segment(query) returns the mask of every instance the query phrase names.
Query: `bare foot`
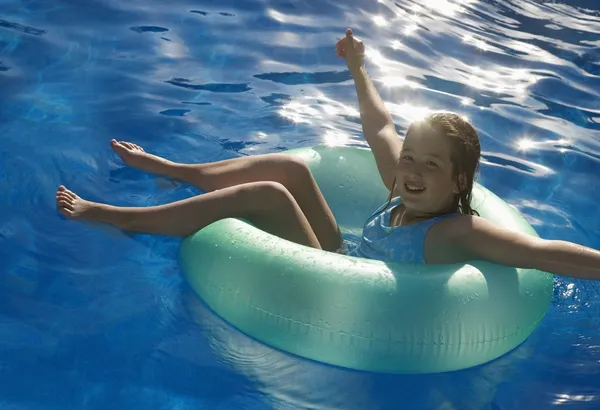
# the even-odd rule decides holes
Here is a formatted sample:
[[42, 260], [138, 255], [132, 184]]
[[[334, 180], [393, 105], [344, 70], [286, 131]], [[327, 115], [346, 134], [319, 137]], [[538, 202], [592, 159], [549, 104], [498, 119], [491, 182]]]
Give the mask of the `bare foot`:
[[101, 205], [99, 204], [81, 199], [80, 197], [62, 185], [58, 189], [56, 195], [56, 200], [58, 211], [63, 215], [71, 219], [91, 219], [89, 215], [93, 209]]
[[141, 170], [147, 172], [159, 174], [169, 174], [171, 170], [176, 164], [161, 157], [147, 153], [143, 148], [135, 144], [129, 142], [112, 139], [111, 144], [112, 149], [118, 154], [127, 165]]

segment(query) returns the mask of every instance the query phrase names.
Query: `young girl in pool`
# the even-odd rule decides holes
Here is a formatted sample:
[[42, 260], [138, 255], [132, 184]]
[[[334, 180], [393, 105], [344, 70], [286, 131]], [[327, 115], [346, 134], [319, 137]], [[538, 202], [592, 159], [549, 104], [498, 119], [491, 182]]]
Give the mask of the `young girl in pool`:
[[[361, 244], [351, 255], [393, 262], [440, 264], [455, 263], [471, 260], [486, 260], [514, 267], [532, 268], [560, 275], [589, 279], [600, 279], [600, 252], [565, 241], [547, 240], [502, 229], [491, 222], [476, 215], [470, 206], [471, 191], [480, 156], [480, 147], [477, 133], [471, 125], [455, 114], [443, 113], [434, 114], [409, 126], [403, 142], [397, 135], [391, 118], [364, 67], [364, 45], [348, 30], [345, 37], [337, 43], [337, 55], [345, 59], [354, 79], [358, 97], [363, 132], [374, 155], [382, 180], [389, 190], [391, 201], [383, 205], [366, 223]], [[267, 232], [300, 244], [329, 251], [337, 251], [342, 246], [342, 237], [338, 226], [308, 167], [298, 158], [282, 154], [258, 155], [202, 164], [181, 164], [147, 153], [139, 145], [111, 140], [112, 149], [130, 166], [190, 183], [207, 193], [188, 199], [160, 206], [144, 207], [117, 207], [85, 200], [63, 186], [59, 187], [56, 196], [58, 209], [64, 216], [74, 219], [98, 221], [129, 231], [185, 237], [218, 220], [231, 217], [245, 218]]]

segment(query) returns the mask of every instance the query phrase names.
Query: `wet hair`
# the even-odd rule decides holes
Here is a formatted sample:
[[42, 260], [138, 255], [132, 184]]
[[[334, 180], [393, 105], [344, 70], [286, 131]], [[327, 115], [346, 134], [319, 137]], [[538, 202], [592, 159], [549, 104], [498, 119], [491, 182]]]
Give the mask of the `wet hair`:
[[[451, 160], [454, 176], [460, 191], [456, 196], [451, 212], [458, 212], [468, 215], [480, 215], [471, 207], [472, 191], [476, 173], [479, 167], [480, 155], [480, 144], [478, 134], [472, 125], [457, 114], [444, 112], [431, 114], [422, 120], [412, 123], [407, 130], [406, 137], [413, 132], [435, 132], [450, 139], [451, 143]], [[388, 201], [388, 206], [396, 186], [396, 179], [393, 184]], [[466, 178], [463, 182], [458, 177], [464, 174]]]

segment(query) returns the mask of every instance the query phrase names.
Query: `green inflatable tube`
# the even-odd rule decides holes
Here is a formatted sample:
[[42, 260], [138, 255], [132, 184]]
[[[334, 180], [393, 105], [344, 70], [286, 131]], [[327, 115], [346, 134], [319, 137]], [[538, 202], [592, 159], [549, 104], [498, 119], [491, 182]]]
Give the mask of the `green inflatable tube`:
[[[538, 325], [544, 316], [552, 296], [553, 276], [545, 272], [507, 267], [480, 261], [451, 265], [390, 264], [313, 249], [284, 240], [260, 230], [245, 221], [231, 218], [216, 222], [183, 240], [179, 250], [180, 265], [190, 285], [215, 313], [246, 334], [268, 345], [308, 359], [357, 370], [393, 373], [427, 373], [459, 370], [482, 364], [504, 355], [525, 340]], [[367, 217], [387, 199], [387, 191], [382, 183], [371, 150], [345, 147], [313, 147], [286, 151], [304, 159], [309, 166], [333, 211], [343, 232], [360, 235]], [[507, 228], [535, 235], [535, 231], [517, 211], [477, 183], [474, 188], [472, 204], [481, 216], [497, 222]]]

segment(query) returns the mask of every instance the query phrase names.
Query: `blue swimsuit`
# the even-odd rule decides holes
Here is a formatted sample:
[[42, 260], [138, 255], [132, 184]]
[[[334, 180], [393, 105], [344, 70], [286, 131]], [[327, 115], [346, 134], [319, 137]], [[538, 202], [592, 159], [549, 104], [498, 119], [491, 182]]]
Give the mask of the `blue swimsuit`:
[[379, 260], [386, 262], [425, 264], [424, 253], [424, 243], [427, 232], [434, 224], [449, 217], [456, 216], [457, 213], [442, 215], [423, 221], [404, 226], [390, 226], [391, 211], [402, 203], [400, 196], [391, 200], [388, 208], [384, 211], [387, 203], [378, 208], [368, 219], [363, 229], [362, 237], [359, 245], [349, 249], [348, 255], [353, 256]]

